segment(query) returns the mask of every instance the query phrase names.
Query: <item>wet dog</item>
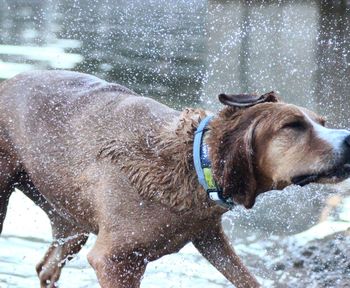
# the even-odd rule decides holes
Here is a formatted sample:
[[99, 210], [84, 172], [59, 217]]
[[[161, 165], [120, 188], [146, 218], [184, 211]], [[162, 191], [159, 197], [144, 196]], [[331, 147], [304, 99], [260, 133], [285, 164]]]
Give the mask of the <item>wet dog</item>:
[[[0, 86], [0, 230], [5, 217], [8, 200], [14, 188], [18, 188], [47, 212], [52, 224], [54, 239], [44, 258], [37, 266], [41, 287], [54, 287], [65, 261], [80, 250], [90, 232], [97, 235], [96, 243], [88, 255], [88, 261], [95, 270], [101, 287], [138, 288], [148, 262], [177, 251], [190, 241], [235, 287], [259, 287], [258, 283], [245, 267], [230, 245], [221, 228], [221, 215], [234, 206], [241, 204], [248, 208], [253, 207], [256, 196], [273, 188], [281, 189], [293, 183], [303, 185], [317, 181], [341, 179], [347, 176], [350, 151], [350, 131], [324, 128], [324, 119], [307, 109], [279, 102], [273, 91], [261, 96], [220, 94], [219, 99], [225, 106], [220, 112], [207, 118], [212, 113], [199, 109], [189, 109], [179, 112], [149, 98], [140, 96], [125, 87], [109, 83], [89, 75], [65, 71], [36, 71], [22, 74], [4, 82]], [[193, 145], [196, 134], [199, 140], [198, 145]]]

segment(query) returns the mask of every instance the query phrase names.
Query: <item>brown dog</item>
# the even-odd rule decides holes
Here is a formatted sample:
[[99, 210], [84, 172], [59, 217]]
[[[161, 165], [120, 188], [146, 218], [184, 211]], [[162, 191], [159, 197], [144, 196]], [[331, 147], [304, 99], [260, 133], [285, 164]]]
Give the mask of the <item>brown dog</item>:
[[[58, 279], [65, 260], [78, 252], [91, 232], [97, 234], [97, 240], [88, 257], [102, 287], [138, 287], [148, 262], [177, 251], [190, 241], [235, 287], [259, 287], [258, 283], [248, 271], [230, 246], [221, 228], [221, 216], [227, 209], [210, 200], [197, 179], [192, 158], [194, 133], [199, 124], [208, 113], [200, 109], [188, 109], [178, 112], [149, 98], [139, 96], [126, 88], [85, 74], [63, 71], [36, 71], [19, 75], [2, 83], [0, 89], [0, 232], [5, 216], [8, 200], [13, 189], [17, 187], [46, 211], [52, 223], [54, 241], [37, 269], [42, 287], [53, 287]], [[209, 149], [213, 177], [222, 189], [222, 198], [251, 208], [258, 194], [274, 188], [282, 188], [292, 183], [305, 184], [325, 178], [345, 177], [350, 154], [349, 131], [324, 128], [322, 118], [303, 108], [278, 102], [272, 91], [259, 98], [247, 95], [220, 95], [220, 101], [228, 106], [214, 116], [208, 125], [204, 140]]]

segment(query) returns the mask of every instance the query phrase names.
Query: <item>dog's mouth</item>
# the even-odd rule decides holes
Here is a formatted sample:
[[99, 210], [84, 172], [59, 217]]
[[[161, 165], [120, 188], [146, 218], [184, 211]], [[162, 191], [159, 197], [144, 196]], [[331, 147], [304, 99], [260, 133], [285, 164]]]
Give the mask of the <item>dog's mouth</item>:
[[305, 174], [297, 176], [296, 176], [291, 179], [292, 183], [297, 185], [302, 186], [306, 185], [310, 183], [325, 182], [339, 182], [349, 177], [350, 175], [350, 162], [336, 168], [326, 171], [315, 174]]

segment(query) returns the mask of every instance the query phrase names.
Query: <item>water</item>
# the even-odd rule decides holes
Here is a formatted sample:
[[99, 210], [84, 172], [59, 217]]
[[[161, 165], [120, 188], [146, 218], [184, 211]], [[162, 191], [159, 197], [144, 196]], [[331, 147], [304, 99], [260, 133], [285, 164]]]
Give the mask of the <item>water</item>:
[[[349, 63], [350, 39], [350, 14], [345, 1], [310, 1], [250, 1], [215, 1], [195, 0], [183, 1], [167, 0], [129, 1], [121, 0], [79, 1], [57, 0], [0, 0], [0, 81], [25, 70], [50, 68], [69, 69], [90, 73], [111, 81], [122, 84], [141, 94], [151, 96], [164, 103], [180, 109], [186, 106], [200, 106], [215, 110], [219, 108], [216, 97], [221, 92], [233, 93], [277, 91], [285, 101], [308, 107], [327, 117], [329, 126], [350, 128], [348, 116], [350, 83]], [[19, 194], [15, 194], [11, 200], [10, 213], [5, 223], [4, 237], [0, 237], [0, 287], [38, 287], [34, 265], [42, 257], [50, 237], [49, 223], [45, 215]], [[299, 196], [293, 188], [290, 192], [289, 202], [285, 202], [284, 194], [274, 194], [260, 201], [251, 214], [239, 209], [225, 218], [227, 233], [235, 243], [242, 245], [238, 252], [244, 256], [247, 242], [252, 243], [264, 235], [269, 238], [273, 234], [285, 235], [302, 231], [317, 222], [323, 197]], [[142, 287], [226, 287], [227, 283], [192, 247], [187, 247], [178, 255], [170, 256], [156, 262], [147, 271]], [[85, 261], [86, 249], [63, 271], [61, 287], [97, 287], [95, 275]], [[274, 279], [254, 266], [250, 268], [265, 280], [269, 288]], [[181, 263], [180, 268], [174, 268], [174, 263]], [[289, 207], [295, 207], [293, 214]], [[313, 188], [311, 193], [321, 188]]]
[[[50, 242], [50, 224], [45, 214], [39, 208], [34, 206], [21, 192], [17, 191], [12, 196], [9, 207], [9, 212], [5, 221], [4, 232], [0, 239], [0, 288], [12, 288], [39, 287], [39, 282], [35, 270], [35, 266], [44, 255]], [[201, 257], [194, 247], [190, 246], [186, 246], [180, 253], [164, 257], [158, 261], [149, 264], [147, 268], [147, 272], [142, 283], [142, 288], [165, 287], [200, 287], [209, 285], [214, 288], [230, 287], [226, 279]], [[87, 262], [85, 257], [92, 246], [96, 237], [91, 235], [88, 242], [76, 258], [69, 263], [63, 270], [60, 282], [61, 287], [97, 288], [99, 286], [94, 272]], [[179, 266], [174, 269], [174, 263]]]

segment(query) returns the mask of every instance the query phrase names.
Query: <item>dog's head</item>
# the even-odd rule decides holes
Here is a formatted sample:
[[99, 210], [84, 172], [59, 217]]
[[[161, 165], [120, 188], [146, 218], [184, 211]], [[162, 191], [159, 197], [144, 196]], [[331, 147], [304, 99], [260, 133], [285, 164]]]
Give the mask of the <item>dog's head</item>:
[[258, 97], [253, 95], [233, 95], [219, 94], [219, 100], [226, 106], [212, 123], [211, 137], [208, 138], [215, 177], [223, 188], [224, 197], [230, 196], [237, 202], [248, 208], [252, 207], [258, 194], [273, 189], [281, 189], [291, 184], [305, 185], [311, 182], [334, 182], [342, 180], [349, 175], [350, 167], [350, 131], [326, 128], [324, 119], [316, 114], [304, 108], [280, 102], [274, 91]]

